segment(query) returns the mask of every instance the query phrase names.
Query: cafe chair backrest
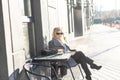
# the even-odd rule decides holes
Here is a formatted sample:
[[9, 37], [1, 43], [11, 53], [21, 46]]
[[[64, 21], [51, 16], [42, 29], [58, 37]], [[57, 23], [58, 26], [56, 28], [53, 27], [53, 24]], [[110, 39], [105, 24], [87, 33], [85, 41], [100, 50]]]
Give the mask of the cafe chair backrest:
[[47, 77], [46, 74], [45, 74], [40, 70], [41, 68], [39, 67], [44, 67], [44, 66], [37, 64], [39, 63], [35, 64], [31, 63], [26, 63], [25, 65], [24, 63], [23, 69], [25, 70], [25, 74], [28, 80], [51, 80], [48, 75]]

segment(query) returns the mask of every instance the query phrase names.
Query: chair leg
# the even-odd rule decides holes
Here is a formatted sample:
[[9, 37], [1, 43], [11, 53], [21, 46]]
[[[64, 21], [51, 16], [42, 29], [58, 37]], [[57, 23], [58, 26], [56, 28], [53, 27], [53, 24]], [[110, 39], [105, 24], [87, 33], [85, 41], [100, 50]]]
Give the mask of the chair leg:
[[84, 78], [84, 77], [83, 73], [79, 64], [78, 65], [79, 69], [81, 73], [83, 80]]
[[30, 79], [25, 69], [25, 74], [27, 79], [30, 80]]
[[68, 62], [67, 63], [67, 64], [69, 68], [73, 78], [73, 80], [75, 80], [75, 78], [73, 74], [72, 70]]

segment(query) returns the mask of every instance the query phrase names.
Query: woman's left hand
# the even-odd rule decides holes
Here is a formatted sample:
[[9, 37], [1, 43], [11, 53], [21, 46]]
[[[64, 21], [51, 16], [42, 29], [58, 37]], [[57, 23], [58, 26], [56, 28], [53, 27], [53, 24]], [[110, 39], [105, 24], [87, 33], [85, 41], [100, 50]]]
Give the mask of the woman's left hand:
[[74, 51], [71, 51], [70, 54], [73, 55], [77, 52]]

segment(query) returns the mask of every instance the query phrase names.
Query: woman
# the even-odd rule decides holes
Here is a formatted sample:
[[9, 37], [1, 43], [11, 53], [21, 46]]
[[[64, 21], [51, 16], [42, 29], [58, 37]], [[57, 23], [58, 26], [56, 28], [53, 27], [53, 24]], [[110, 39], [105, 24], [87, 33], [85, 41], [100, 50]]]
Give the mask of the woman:
[[64, 38], [63, 33], [60, 27], [56, 27], [55, 29], [54, 27], [53, 33], [53, 37], [51, 41], [49, 43], [49, 48], [52, 49], [58, 49], [56, 50], [61, 49], [63, 49], [63, 52], [66, 53], [72, 51], [76, 52], [74, 53], [76, 54], [72, 54], [71, 58], [73, 58], [79, 65], [80, 63], [86, 75], [86, 79], [88, 80], [92, 80], [91, 77], [91, 73], [89, 69], [88, 68], [87, 64], [89, 64], [92, 69], [97, 69], [98, 70], [103, 66], [98, 66], [92, 62], [95, 62], [91, 59], [87, 57], [82, 53], [84, 52], [73, 50], [70, 49], [69, 46], [66, 45], [65, 42]]

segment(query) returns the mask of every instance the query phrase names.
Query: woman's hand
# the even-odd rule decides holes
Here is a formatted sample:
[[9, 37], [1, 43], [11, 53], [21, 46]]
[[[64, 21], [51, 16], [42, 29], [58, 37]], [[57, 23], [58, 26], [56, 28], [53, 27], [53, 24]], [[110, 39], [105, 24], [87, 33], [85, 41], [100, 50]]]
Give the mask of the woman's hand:
[[76, 52], [75, 51], [71, 51], [71, 55], [74, 55]]
[[70, 49], [71, 52], [74, 52], [72, 51], [76, 52], [76, 49]]

